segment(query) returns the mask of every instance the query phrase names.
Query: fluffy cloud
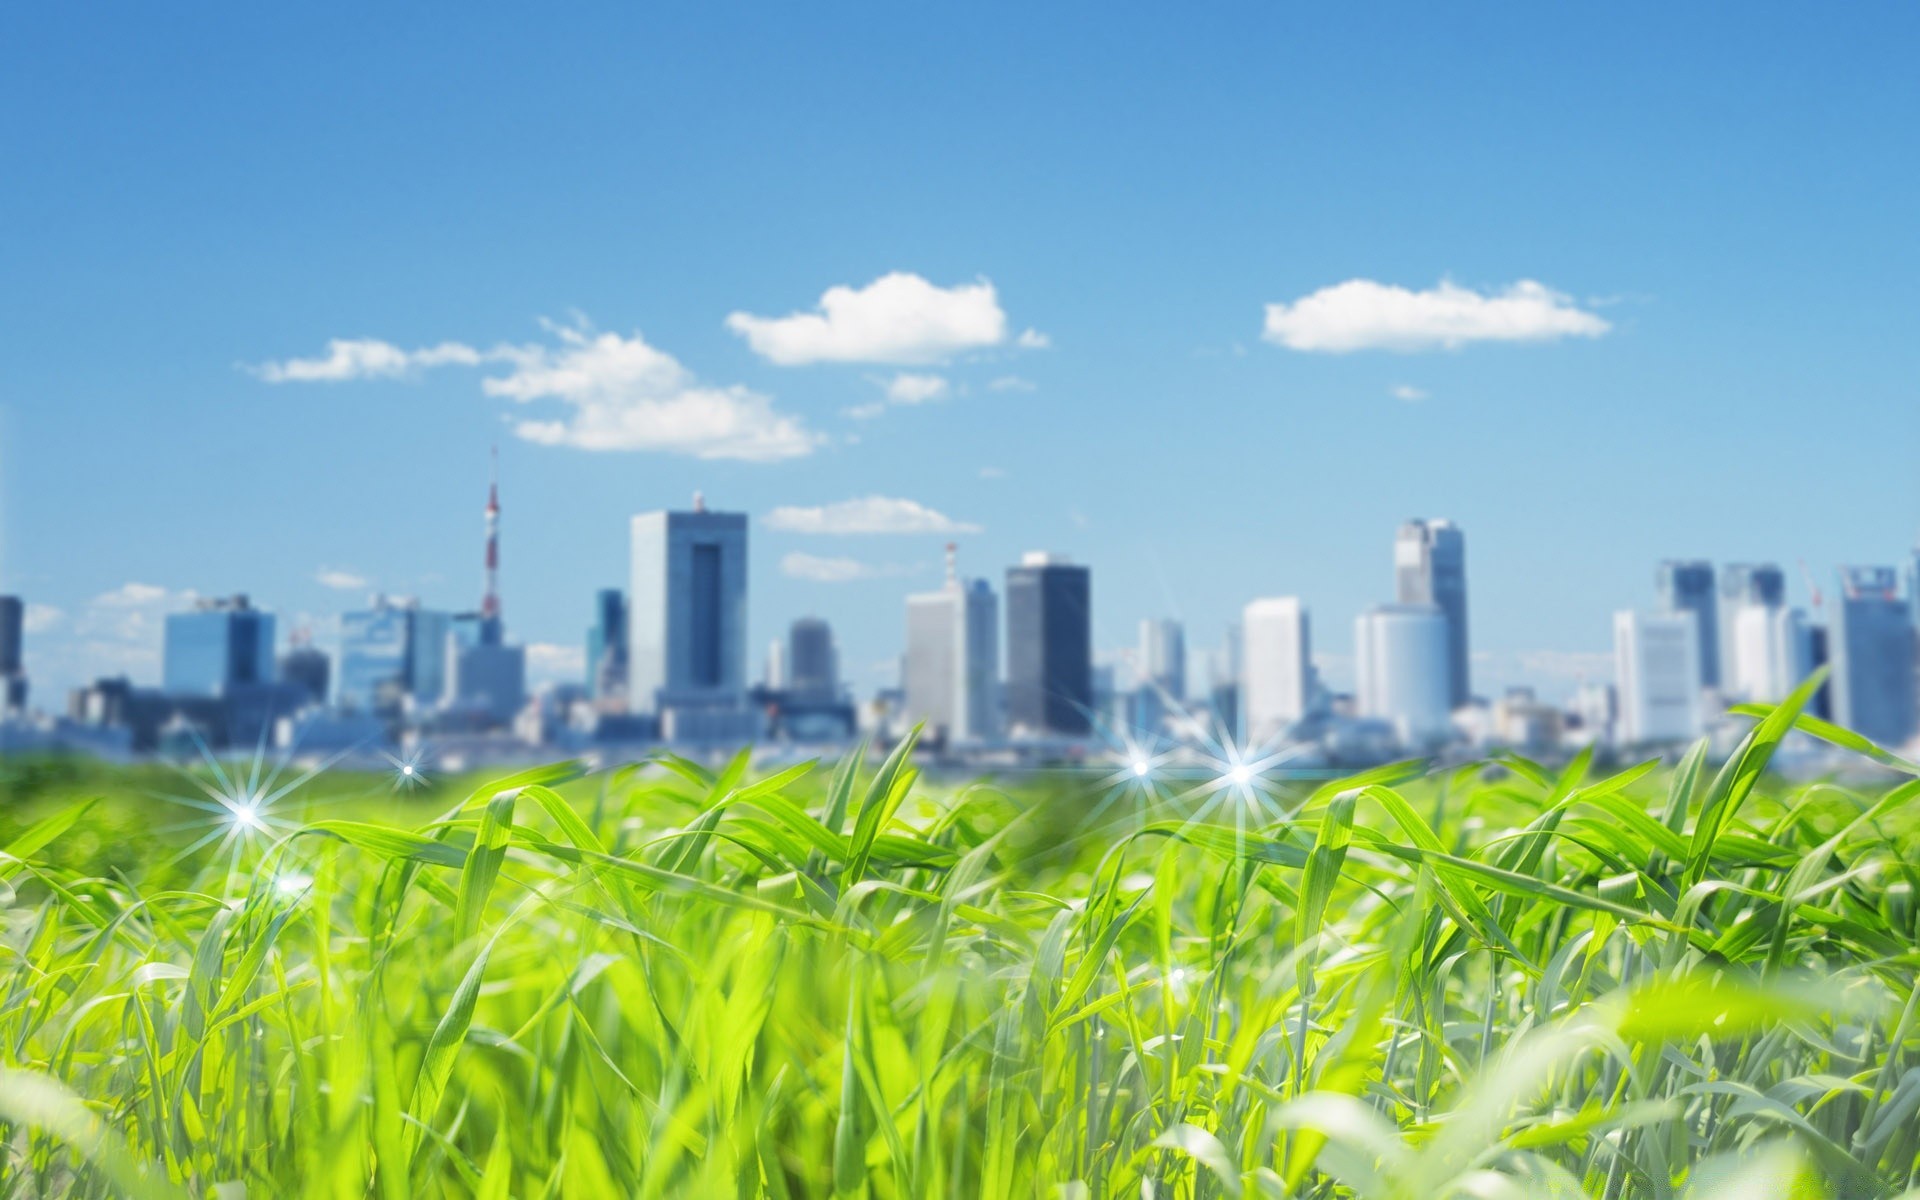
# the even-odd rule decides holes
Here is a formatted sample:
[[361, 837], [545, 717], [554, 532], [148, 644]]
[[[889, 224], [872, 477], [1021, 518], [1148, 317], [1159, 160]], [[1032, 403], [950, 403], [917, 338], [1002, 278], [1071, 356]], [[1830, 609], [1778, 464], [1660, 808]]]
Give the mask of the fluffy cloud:
[[371, 582], [364, 576], [348, 571], [324, 567], [316, 573], [315, 578], [322, 586], [335, 590], [352, 591], [366, 590]]
[[773, 461], [809, 455], [821, 440], [799, 418], [776, 412], [769, 397], [744, 388], [703, 386], [672, 356], [648, 344], [639, 334], [629, 337], [575, 327], [555, 329], [560, 345], [529, 347], [508, 375], [483, 381], [485, 393], [524, 402], [548, 399], [560, 401], [573, 410], [563, 419], [527, 420], [515, 424], [515, 433], [532, 442], [592, 450], [663, 451], [704, 459]]
[[1402, 384], [1391, 388], [1390, 393], [1394, 398], [1410, 403], [1420, 402], [1428, 398], [1429, 393], [1425, 390], [1412, 385]]
[[940, 399], [948, 395], [951, 390], [948, 380], [940, 375], [902, 372], [894, 376], [886, 385], [886, 397], [892, 403], [902, 405], [917, 405]]
[[130, 582], [93, 597], [67, 612], [45, 605], [31, 605], [26, 615], [27, 641], [28, 671], [43, 702], [61, 691], [100, 676], [127, 675], [142, 684], [158, 683], [165, 614], [188, 606], [196, 597], [195, 591], [176, 591], [143, 582]]
[[1036, 390], [1036, 385], [1030, 381], [1021, 377], [1012, 375], [1007, 375], [994, 378], [988, 382], [987, 386], [989, 390], [997, 392], [1031, 392]]
[[780, 564], [782, 572], [789, 577], [818, 583], [840, 583], [905, 574], [902, 568], [892, 565], [875, 565], [845, 557], [823, 557], [794, 551], [784, 556]]
[[1571, 298], [1532, 280], [1521, 280], [1500, 291], [1485, 294], [1444, 281], [1431, 290], [1417, 291], [1364, 279], [1354, 279], [1317, 291], [1292, 302], [1267, 305], [1263, 338], [1296, 351], [1339, 353], [1371, 349], [1409, 352], [1441, 348], [1455, 349], [1472, 342], [1495, 341], [1521, 342], [1555, 340], [1571, 336], [1598, 337], [1610, 329], [1609, 322], [1576, 306]]
[[500, 352], [481, 352], [467, 345], [450, 342], [409, 351], [379, 339], [331, 339], [326, 356], [261, 364], [250, 369], [267, 382], [340, 382], [359, 379], [400, 377], [421, 369], [445, 365], [476, 365]]
[[765, 520], [768, 528], [810, 534], [956, 534], [981, 532], [977, 525], [956, 521], [913, 500], [872, 495], [817, 507], [784, 506], [774, 509]]
[[637, 333], [630, 337], [593, 330], [582, 317], [571, 327], [542, 322], [555, 341], [482, 350], [453, 341], [411, 352], [373, 339], [331, 341], [326, 357], [263, 364], [249, 369], [273, 383], [323, 382], [396, 377], [434, 366], [506, 367], [482, 381], [483, 393], [524, 403], [557, 401], [568, 409], [562, 416], [528, 418], [513, 425], [517, 436], [535, 443], [604, 451], [655, 451], [708, 459], [772, 461], [808, 455], [821, 441], [800, 418], [776, 411], [770, 398], [745, 388], [703, 385], [673, 356], [650, 345]]
[[1007, 339], [1007, 321], [992, 284], [985, 280], [944, 289], [915, 274], [894, 271], [861, 288], [834, 286], [823, 294], [816, 311], [768, 318], [737, 311], [726, 318], [726, 327], [745, 339], [755, 353], [783, 367], [824, 361], [917, 364], [945, 361], [957, 353], [1000, 345]]

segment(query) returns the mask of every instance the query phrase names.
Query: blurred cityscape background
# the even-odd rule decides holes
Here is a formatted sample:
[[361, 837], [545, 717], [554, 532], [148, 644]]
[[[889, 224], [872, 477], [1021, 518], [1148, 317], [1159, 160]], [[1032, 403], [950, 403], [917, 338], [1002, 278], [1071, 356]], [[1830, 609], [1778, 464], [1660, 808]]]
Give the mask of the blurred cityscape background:
[[[862, 693], [845, 677], [831, 614], [782, 614], [787, 633], [762, 647], [749, 644], [748, 517], [693, 496], [688, 507], [633, 514], [625, 586], [581, 596], [583, 669], [575, 679], [530, 686], [526, 648], [512, 637], [500, 584], [502, 502], [496, 471], [475, 536], [475, 605], [446, 609], [382, 593], [339, 615], [337, 645], [329, 650], [240, 595], [196, 598], [163, 620], [160, 680], [103, 677], [54, 698], [35, 695], [26, 667], [28, 597], [0, 595], [0, 751], [133, 756], [233, 753], [447, 769], [563, 754], [620, 762], [664, 745], [710, 757], [755, 742], [777, 755], [829, 752], [862, 736], [889, 745], [918, 725], [925, 757], [960, 766], [1119, 762], [1141, 772], [1182, 763], [1352, 767], [1415, 754], [1462, 758], [1508, 749], [1551, 759], [1587, 746], [1639, 754], [1672, 751], [1705, 736], [1731, 746], [1748, 722], [1733, 706], [1779, 701], [1821, 667], [1830, 673], [1809, 707], [1812, 714], [1896, 749], [1920, 735], [1920, 546], [1901, 564], [1841, 565], [1826, 585], [1798, 563], [1810, 606], [1788, 603], [1788, 570], [1779, 563], [1670, 559], [1651, 564], [1646, 606], [1612, 614], [1613, 664], [1556, 703], [1521, 685], [1489, 694], [1474, 681], [1468, 532], [1446, 518], [1412, 518], [1380, 537], [1382, 601], [1356, 614], [1320, 614], [1319, 620], [1352, 622], [1353, 688], [1328, 687], [1317, 660], [1311, 596], [1252, 596], [1227, 628], [1192, 632], [1177, 619], [1140, 613], [1136, 646], [1095, 654], [1096, 570], [1048, 549], [1005, 564], [972, 564], [949, 542], [942, 583], [902, 597], [897, 680]], [[1802, 762], [1819, 765], [1820, 747], [1809, 738], [1796, 748]]]

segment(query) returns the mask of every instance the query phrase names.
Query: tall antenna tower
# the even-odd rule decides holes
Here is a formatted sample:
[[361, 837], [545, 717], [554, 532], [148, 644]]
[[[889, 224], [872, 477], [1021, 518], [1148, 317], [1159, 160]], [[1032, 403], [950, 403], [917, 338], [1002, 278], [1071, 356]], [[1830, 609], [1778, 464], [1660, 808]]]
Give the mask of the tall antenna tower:
[[500, 508], [498, 494], [497, 445], [491, 451], [489, 499], [485, 511], [486, 537], [485, 564], [485, 588], [481, 608], [481, 617], [488, 622], [498, 622], [500, 615], [500, 604], [498, 592], [498, 532]]

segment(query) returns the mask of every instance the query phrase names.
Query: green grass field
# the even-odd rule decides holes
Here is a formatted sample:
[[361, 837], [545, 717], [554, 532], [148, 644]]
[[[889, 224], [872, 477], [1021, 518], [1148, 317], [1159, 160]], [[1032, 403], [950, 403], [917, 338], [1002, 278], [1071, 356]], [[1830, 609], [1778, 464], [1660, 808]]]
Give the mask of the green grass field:
[[[1059, 776], [1005, 786], [928, 784], [903, 755], [754, 777], [743, 758], [715, 772], [676, 758], [582, 779], [565, 766], [409, 798], [383, 780], [323, 775], [275, 801], [262, 825], [150, 797], [188, 787], [176, 774], [15, 766], [5, 815], [0, 1178], [7, 1196], [1119, 1197], [1886, 1196], [1913, 1189], [1920, 1164], [1920, 1000], [1916, 999], [1920, 778], [1885, 754], [1874, 787], [1784, 783], [1762, 769], [1794, 715], [1783, 705], [1728, 763], [1550, 771], [1513, 759], [1433, 776], [1410, 764], [1330, 784], [1233, 785]], [[227, 797], [258, 793], [247, 778], [207, 779]]]

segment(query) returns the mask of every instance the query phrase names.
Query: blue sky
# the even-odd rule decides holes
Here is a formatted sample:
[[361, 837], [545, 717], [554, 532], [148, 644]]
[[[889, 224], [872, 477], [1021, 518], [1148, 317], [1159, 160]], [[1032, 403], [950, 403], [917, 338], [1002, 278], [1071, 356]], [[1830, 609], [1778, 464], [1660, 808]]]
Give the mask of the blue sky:
[[[1141, 616], [1179, 615], [1200, 648], [1254, 595], [1301, 594], [1337, 680], [1355, 612], [1388, 595], [1393, 526], [1407, 515], [1450, 515], [1466, 527], [1481, 683], [1530, 672], [1551, 689], [1600, 664], [1611, 609], [1649, 601], [1654, 560], [1670, 555], [1833, 563], [1897, 561], [1920, 533], [1916, 196], [1920, 191], [1920, 13], [1909, 6], [1209, 6], [842, 5], [517, 8], [11, 8], [0, 20], [0, 324], [0, 583], [36, 604], [29, 659], [41, 697], [102, 669], [157, 680], [157, 613], [186, 594], [237, 591], [318, 628], [374, 586], [452, 608], [477, 602], [487, 447], [502, 448], [505, 613], [527, 642], [577, 647], [595, 588], [624, 581], [626, 516], [705, 491], [714, 505], [752, 513], [755, 644], [809, 611], [834, 621], [850, 674], [865, 685], [901, 642], [904, 593], [935, 582], [944, 533], [836, 534], [773, 528], [768, 514], [879, 496], [894, 524], [960, 524], [963, 566], [996, 577], [1023, 549], [1054, 548], [1093, 565], [1099, 647], [1127, 645]], [[366, 339], [345, 380], [271, 381], [327, 359], [331, 339]], [[785, 323], [835, 288], [852, 290], [843, 321]], [[900, 375], [924, 403], [883, 403]]]

